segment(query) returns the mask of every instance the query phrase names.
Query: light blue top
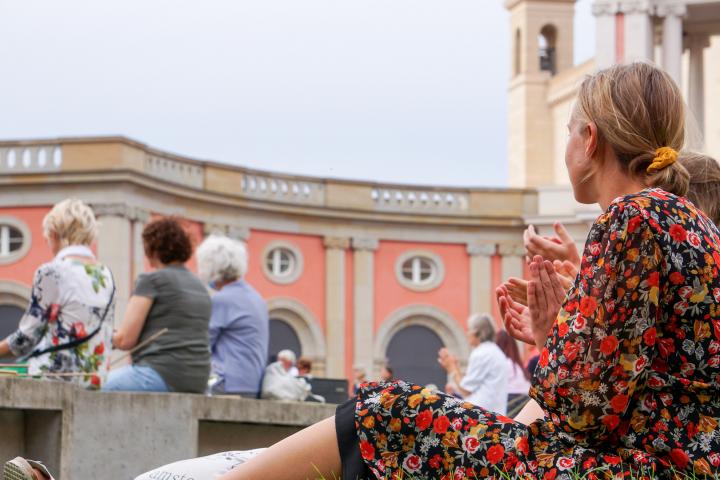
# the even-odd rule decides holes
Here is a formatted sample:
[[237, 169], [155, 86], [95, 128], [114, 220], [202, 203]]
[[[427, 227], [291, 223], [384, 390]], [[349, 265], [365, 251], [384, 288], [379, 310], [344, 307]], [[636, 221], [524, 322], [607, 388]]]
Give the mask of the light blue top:
[[260, 390], [262, 378], [268, 356], [269, 342], [269, 317], [266, 303], [253, 287], [241, 279], [225, 286], [212, 299], [212, 313], [210, 323], [210, 340], [213, 373], [225, 382], [224, 388], [227, 393], [255, 393]]

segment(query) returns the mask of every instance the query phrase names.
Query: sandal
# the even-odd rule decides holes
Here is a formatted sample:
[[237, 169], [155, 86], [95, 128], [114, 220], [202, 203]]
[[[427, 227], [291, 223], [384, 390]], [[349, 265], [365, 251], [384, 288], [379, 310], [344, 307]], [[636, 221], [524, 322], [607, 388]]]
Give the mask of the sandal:
[[42, 480], [54, 480], [52, 476], [47, 469], [42, 463], [25, 459], [21, 457], [16, 457], [16, 458], [5, 463], [2, 480], [37, 480], [36, 475], [32, 469], [38, 469], [46, 478]]

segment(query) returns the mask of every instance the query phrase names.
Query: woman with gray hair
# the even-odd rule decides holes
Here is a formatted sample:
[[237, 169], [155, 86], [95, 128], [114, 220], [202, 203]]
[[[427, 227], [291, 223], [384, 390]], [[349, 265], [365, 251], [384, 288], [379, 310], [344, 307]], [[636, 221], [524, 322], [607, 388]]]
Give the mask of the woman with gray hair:
[[507, 408], [507, 386], [509, 373], [505, 355], [495, 342], [496, 331], [493, 320], [488, 314], [477, 314], [470, 317], [468, 321], [467, 339], [473, 349], [470, 355], [466, 374], [462, 376], [457, 358], [451, 354], [444, 348], [440, 350], [438, 361], [448, 373], [450, 379], [451, 393], [457, 393], [465, 400], [490, 411], [505, 415]]
[[212, 299], [212, 311], [209, 331], [212, 360], [212, 373], [216, 381], [211, 389], [214, 394], [233, 394], [256, 398], [259, 393], [269, 346], [269, 321], [266, 303], [256, 290], [243, 279], [247, 271], [248, 256], [244, 243], [223, 236], [211, 235], [197, 248], [198, 269], [200, 277], [218, 292]]

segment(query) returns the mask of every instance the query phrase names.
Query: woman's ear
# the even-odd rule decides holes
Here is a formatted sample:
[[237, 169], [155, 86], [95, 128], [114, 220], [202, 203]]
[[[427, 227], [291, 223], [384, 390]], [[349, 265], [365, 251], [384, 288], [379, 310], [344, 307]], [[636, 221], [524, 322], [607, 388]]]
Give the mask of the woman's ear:
[[599, 141], [599, 136], [597, 126], [594, 122], [588, 122], [584, 127], [585, 147], [585, 154], [588, 159], [592, 158], [598, 153]]

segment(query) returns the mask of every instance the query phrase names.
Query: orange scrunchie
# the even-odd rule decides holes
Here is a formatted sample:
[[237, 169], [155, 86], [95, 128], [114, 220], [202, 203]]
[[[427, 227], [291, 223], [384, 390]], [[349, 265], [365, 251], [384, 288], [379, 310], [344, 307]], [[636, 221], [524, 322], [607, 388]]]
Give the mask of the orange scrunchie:
[[654, 171], [660, 170], [676, 162], [678, 156], [678, 152], [670, 147], [659, 147], [655, 152], [656, 155], [652, 163], [648, 166], [646, 170], [648, 173], [652, 173]]

